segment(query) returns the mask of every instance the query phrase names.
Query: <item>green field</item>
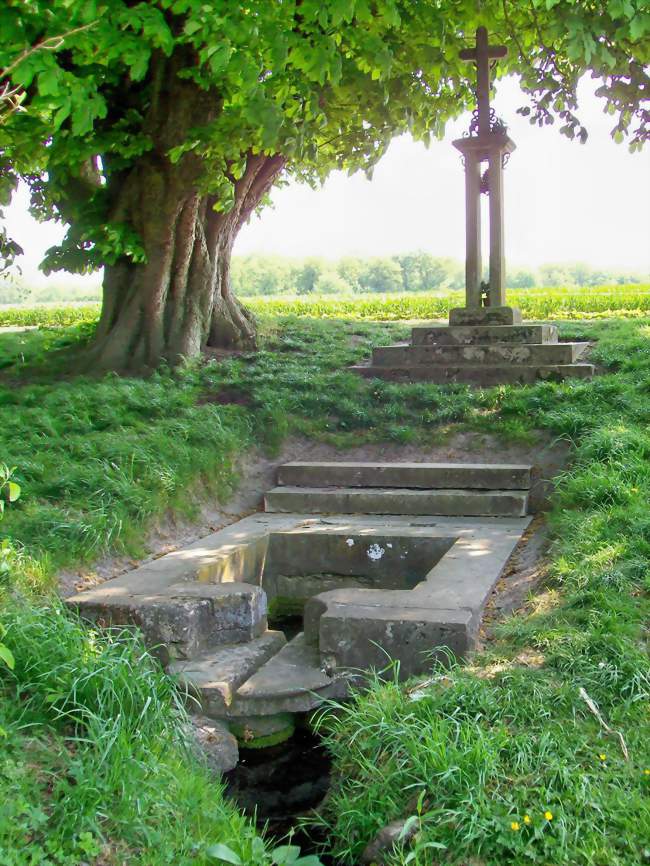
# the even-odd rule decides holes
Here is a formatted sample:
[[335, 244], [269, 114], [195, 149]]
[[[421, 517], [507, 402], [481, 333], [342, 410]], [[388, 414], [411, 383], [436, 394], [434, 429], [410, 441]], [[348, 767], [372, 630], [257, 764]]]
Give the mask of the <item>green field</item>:
[[[242, 298], [254, 312], [279, 316], [288, 315], [383, 321], [446, 318], [450, 309], [464, 304], [463, 294], [459, 292], [439, 293], [422, 293], [377, 294], [372, 293], [343, 296], [313, 295]], [[601, 318], [612, 316], [642, 316], [650, 313], [650, 284], [631, 284], [570, 289], [554, 288], [512, 290], [508, 291], [508, 303], [520, 308], [525, 318], [536, 319], [554, 318], [563, 320]], [[99, 304], [0, 308], [0, 326], [68, 326], [78, 323], [95, 321], [99, 313]]]
[[[549, 578], [540, 593], [501, 626], [497, 643], [469, 666], [435, 671], [426, 686], [379, 684], [325, 725], [335, 759], [333, 792], [319, 819], [338, 865], [352, 866], [378, 830], [394, 819], [408, 819], [417, 836], [390, 856], [388, 866], [543, 864], [547, 866], [639, 866], [647, 861], [643, 840], [650, 838], [650, 668], [648, 653], [650, 546], [650, 316], [560, 323], [561, 338], [594, 340], [593, 359], [604, 372], [593, 380], [473, 390], [463, 385], [397, 384], [356, 378], [345, 367], [369, 355], [372, 347], [407, 337], [406, 323], [261, 314], [260, 351], [218, 362], [195, 363], [177, 371], [162, 369], [146, 380], [108, 375], [96, 379], [74, 374], [75, 360], [92, 333], [92, 324], [0, 334], [0, 436], [3, 459], [15, 468], [23, 496], [7, 508], [2, 530], [0, 639], [17, 658], [14, 671], [0, 666], [0, 851], [17, 852], [0, 861], [6, 866], [30, 863], [61, 866], [219, 864], [214, 845], [226, 844], [246, 866], [271, 864], [271, 847], [242, 819], [180, 743], [184, 718], [168, 679], [148, 660], [139, 642], [119, 632], [105, 636], [87, 632], [51, 598], [58, 568], [91, 564], [104, 553], [141, 554], [148, 526], [169, 511], [191, 517], [208, 495], [225, 502], [237, 483], [236, 459], [256, 446], [273, 452], [290, 434], [336, 443], [341, 450], [364, 442], [433, 443], [461, 430], [488, 431], [505, 441], [535, 441], [540, 430], [571, 442], [573, 467], [559, 478], [550, 519], [553, 541]], [[581, 696], [581, 688], [596, 702], [604, 720], [626, 743], [602, 727]], [[247, 398], [227, 405], [210, 398], [224, 390]]]

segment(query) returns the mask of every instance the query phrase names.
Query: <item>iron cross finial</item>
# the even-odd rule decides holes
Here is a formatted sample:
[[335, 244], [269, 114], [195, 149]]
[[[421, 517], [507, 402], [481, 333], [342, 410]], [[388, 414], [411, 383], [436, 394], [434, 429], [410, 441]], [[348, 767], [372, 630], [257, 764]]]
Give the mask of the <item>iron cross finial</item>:
[[490, 68], [489, 61], [494, 58], [500, 58], [507, 55], [507, 47], [498, 45], [492, 47], [489, 43], [487, 29], [480, 26], [476, 31], [476, 48], [460, 50], [460, 59], [476, 63], [477, 69], [477, 92], [479, 127], [479, 135], [487, 135], [490, 131]]

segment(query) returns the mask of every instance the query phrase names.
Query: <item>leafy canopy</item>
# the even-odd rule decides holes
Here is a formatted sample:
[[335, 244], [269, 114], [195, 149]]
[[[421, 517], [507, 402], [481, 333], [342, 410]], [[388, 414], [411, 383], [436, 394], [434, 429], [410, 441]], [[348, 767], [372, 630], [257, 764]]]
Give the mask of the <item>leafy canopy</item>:
[[[646, 0], [531, 0], [527, 3], [507, 0], [313, 0], [181, 0], [7, 0], [0, 9], [0, 99], [3, 83], [19, 96], [19, 110], [0, 110], [0, 206], [8, 201], [19, 176], [31, 185], [33, 214], [41, 218], [64, 218], [73, 225], [64, 245], [49, 252], [44, 263], [46, 269], [89, 270], [127, 256], [137, 263], [145, 254], [133, 229], [110, 213], [115, 188], [137, 162], [161, 147], [173, 162], [198, 156], [203, 167], [201, 183], [220, 209], [228, 210], [233, 200], [233, 182], [242, 175], [248, 153], [284, 154], [291, 174], [314, 184], [335, 168], [370, 171], [394, 135], [407, 131], [423, 142], [443, 134], [446, 122], [473, 104], [474, 67], [459, 60], [459, 50], [472, 42], [476, 26], [487, 25], [492, 39], [510, 45], [510, 56], [499, 65], [499, 74], [518, 72], [529, 103], [520, 109], [538, 124], [560, 121], [563, 134], [586, 137], [576, 113], [576, 84], [586, 69], [602, 80], [600, 92], [615, 120], [613, 134], [637, 149], [647, 137], [650, 114], [642, 105], [650, 84], [644, 69], [650, 59], [650, 14]], [[149, 116], [160, 91], [161, 68], [169, 70], [204, 91], [210, 110], [175, 131], [174, 141], [156, 142]]]

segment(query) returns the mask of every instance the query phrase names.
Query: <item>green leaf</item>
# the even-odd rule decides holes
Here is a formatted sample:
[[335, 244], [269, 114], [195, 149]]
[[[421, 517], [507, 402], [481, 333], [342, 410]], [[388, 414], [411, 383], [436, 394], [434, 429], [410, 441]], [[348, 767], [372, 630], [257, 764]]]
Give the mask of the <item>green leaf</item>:
[[288, 866], [288, 864], [295, 864], [300, 855], [300, 847], [288, 845], [286, 846], [280, 846], [272, 851], [272, 863], [278, 866]]
[[226, 845], [221, 843], [217, 843], [210, 846], [206, 851], [206, 855], [226, 863], [233, 864], [233, 866], [245, 866], [239, 855]]
[[21, 489], [20, 485], [12, 481], [8, 481], [8, 496], [9, 502], [15, 502], [19, 498], [21, 493]]
[[41, 72], [38, 76], [38, 87], [40, 94], [45, 96], [50, 95], [57, 95], [59, 91], [60, 70], [55, 65]]
[[0, 644], [0, 658], [7, 666], [11, 670], [13, 670], [15, 666], [15, 660], [13, 655], [9, 648], [5, 644]]

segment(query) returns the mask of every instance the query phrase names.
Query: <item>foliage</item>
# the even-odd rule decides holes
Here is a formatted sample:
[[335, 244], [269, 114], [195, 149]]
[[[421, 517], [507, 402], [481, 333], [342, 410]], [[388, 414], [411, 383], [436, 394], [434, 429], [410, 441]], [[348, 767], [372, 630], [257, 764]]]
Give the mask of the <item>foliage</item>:
[[[335, 168], [370, 170], [395, 135], [409, 130], [418, 141], [442, 134], [446, 120], [461, 113], [472, 101], [473, 68], [458, 57], [479, 24], [488, 24], [495, 40], [508, 41], [512, 51], [499, 70], [520, 72], [532, 122], [549, 123], [559, 117], [565, 135], [587, 135], [575, 113], [577, 80], [588, 69], [603, 83], [599, 91], [616, 117], [615, 137], [630, 136], [631, 147], [639, 146], [647, 134], [648, 114], [642, 106], [650, 17], [645, 0], [609, 0], [604, 4], [549, 0], [441, 4], [435, 0], [346, 0], [269, 3], [265, 0], [234, 3], [215, 0], [156, 0], [150, 3], [119, 0], [8, 0], [0, 11], [0, 69], [11, 70], [6, 81], [24, 95], [21, 105], [0, 127], [0, 201], [6, 201], [20, 175], [31, 185], [33, 212], [41, 218], [64, 218], [72, 224], [64, 243], [46, 254], [45, 268], [84, 271], [121, 260], [141, 263], [146, 255], [142, 240], [113, 206], [124, 176], [157, 146], [164, 158], [184, 164], [198, 160], [202, 167], [202, 185], [223, 211], [232, 205], [234, 185], [250, 153], [282, 154], [294, 176], [315, 183]], [[161, 97], [160, 84], [163, 68], [205, 95], [205, 111], [165, 141], [152, 141], [148, 110]], [[62, 36], [61, 50], [32, 50]]]
[[[232, 285], [237, 294], [245, 297], [279, 295], [334, 294], [376, 292], [423, 292], [464, 288], [464, 270], [462, 265], [454, 259], [435, 257], [424, 250], [390, 257], [345, 257], [337, 261], [313, 258], [303, 260], [276, 256], [251, 255], [232, 258]], [[507, 288], [558, 287], [595, 287], [611, 284], [642, 283], [644, 279], [629, 272], [607, 272], [596, 270], [582, 263], [543, 264], [538, 270], [514, 268], [507, 272]]]
[[271, 866], [272, 856], [267, 844], [225, 798], [221, 787], [188, 749], [188, 721], [173, 684], [146, 654], [138, 637], [129, 631], [90, 631], [51, 599], [46, 606], [36, 601], [14, 600], [3, 605], [0, 621], [17, 656], [14, 670], [0, 670], [0, 728], [3, 744], [0, 759], [0, 861], [7, 866], [76, 866], [83, 862], [93, 862], [171, 866], [180, 862], [206, 866], [215, 862], [209, 848], [219, 844], [227, 845], [246, 865]]

